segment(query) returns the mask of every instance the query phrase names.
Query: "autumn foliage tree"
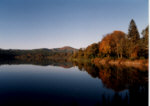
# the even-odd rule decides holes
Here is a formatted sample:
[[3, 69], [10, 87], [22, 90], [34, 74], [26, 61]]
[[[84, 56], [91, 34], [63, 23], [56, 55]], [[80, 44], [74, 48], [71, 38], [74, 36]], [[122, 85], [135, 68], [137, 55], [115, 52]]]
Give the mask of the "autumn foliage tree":
[[84, 57], [87, 58], [92, 58], [96, 57], [99, 51], [98, 48], [98, 44], [96, 43], [94, 43], [90, 45], [85, 49], [84, 53]]
[[83, 58], [88, 59], [95, 58], [98, 54], [99, 50], [98, 49], [99, 45], [96, 43], [94, 43], [90, 45], [86, 48], [85, 49], [81, 48], [77, 51], [75, 53], [74, 51], [73, 58]]
[[100, 43], [94, 43], [90, 45], [87, 48], [83, 49], [79, 49], [76, 53], [75, 52], [73, 57], [76, 58], [84, 58], [89, 59], [98, 57], [101, 58], [107, 57], [120, 58], [136, 59], [141, 58], [148, 58], [148, 40], [149, 32], [148, 34], [149, 27], [145, 27], [147, 28], [142, 31], [142, 33], [143, 37], [141, 39], [137, 28], [137, 27], [133, 19], [132, 19], [129, 25], [128, 34], [123, 33], [125, 32], [119, 31], [115, 31], [104, 36]]
[[121, 57], [122, 59], [124, 50], [124, 45], [123, 45], [125, 41], [125, 38], [126, 34], [124, 32], [120, 31], [114, 31], [114, 32], [105, 36], [102, 40], [99, 46], [99, 50], [100, 56], [107, 57], [113, 56], [114, 57], [119, 57], [117, 58]]

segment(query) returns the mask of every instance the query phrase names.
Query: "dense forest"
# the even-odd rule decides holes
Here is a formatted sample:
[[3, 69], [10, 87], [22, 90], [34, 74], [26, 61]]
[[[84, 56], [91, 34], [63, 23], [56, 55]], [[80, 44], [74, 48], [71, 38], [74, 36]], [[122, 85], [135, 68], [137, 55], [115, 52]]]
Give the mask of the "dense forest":
[[16, 60], [16, 59], [18, 60], [33, 61], [54, 60], [68, 59], [68, 57], [71, 57], [74, 51], [76, 51], [78, 50], [70, 47], [63, 47], [61, 48], [47, 49], [45, 48], [41, 49], [25, 50], [18, 50], [10, 49], [8, 50], [0, 49], [0, 60]]
[[101, 41], [97, 43], [94, 43], [90, 45], [86, 48], [75, 49], [71, 47], [66, 46], [68, 47], [49, 49], [43, 48], [43, 49], [23, 50], [16, 50], [10, 49], [8, 50], [0, 49], [0, 60], [13, 60], [13, 59], [29, 61], [57, 60], [63, 59], [68, 60], [68, 59], [75, 60], [84, 60], [88, 59], [89, 60], [98, 58], [99, 59], [103, 59], [107, 58], [112, 59], [148, 59], [148, 42], [149, 30], [149, 26], [148, 26], [141, 32], [142, 36], [141, 38], [137, 28], [137, 27], [133, 19], [132, 19], [129, 25], [128, 34], [125, 33], [121, 31], [115, 31], [111, 33], [105, 35]]
[[142, 36], [141, 38], [140, 35], [138, 31], [137, 27], [134, 20], [132, 19], [129, 25], [128, 34], [125, 33], [121, 31], [115, 31], [111, 33], [105, 35], [101, 41], [97, 43], [94, 43], [90, 45], [86, 48], [81, 48], [76, 52], [74, 52], [73, 57], [73, 59], [79, 59], [83, 58], [86, 59], [101, 58], [118, 59], [123, 59], [121, 58], [128, 59], [148, 59], [148, 46], [149, 26], [148, 26], [141, 32]]

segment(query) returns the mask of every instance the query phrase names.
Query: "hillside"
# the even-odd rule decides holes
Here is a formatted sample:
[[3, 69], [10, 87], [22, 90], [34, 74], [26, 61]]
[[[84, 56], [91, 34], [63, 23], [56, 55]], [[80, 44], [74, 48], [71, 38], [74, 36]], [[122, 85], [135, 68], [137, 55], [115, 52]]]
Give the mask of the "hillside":
[[47, 48], [34, 49], [30, 50], [11, 49], [7, 49], [9, 50], [4, 49], [0, 49], [0, 58], [1, 60], [6, 59], [30, 59], [35, 60], [39, 59], [37, 60], [41, 59], [39, 60], [44, 59], [60, 59], [64, 58], [62, 59], [69, 57], [71, 57], [74, 51], [77, 51], [77, 49], [67, 46], [60, 48], [49, 49]]
[[63, 46], [65, 47], [51, 49], [51, 50], [55, 51], [59, 52], [57, 51], [62, 52], [73, 52], [78, 50], [74, 48], [69, 46]]

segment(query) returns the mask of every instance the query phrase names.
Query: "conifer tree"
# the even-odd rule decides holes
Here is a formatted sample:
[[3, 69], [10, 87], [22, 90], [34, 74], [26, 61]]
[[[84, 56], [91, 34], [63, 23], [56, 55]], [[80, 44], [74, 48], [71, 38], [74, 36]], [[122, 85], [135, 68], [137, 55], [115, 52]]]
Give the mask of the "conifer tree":
[[128, 33], [128, 38], [134, 43], [136, 43], [140, 38], [140, 36], [136, 25], [133, 19], [132, 19], [129, 26]]
[[148, 48], [148, 43], [149, 31], [149, 26], [147, 26], [142, 32], [144, 43]]

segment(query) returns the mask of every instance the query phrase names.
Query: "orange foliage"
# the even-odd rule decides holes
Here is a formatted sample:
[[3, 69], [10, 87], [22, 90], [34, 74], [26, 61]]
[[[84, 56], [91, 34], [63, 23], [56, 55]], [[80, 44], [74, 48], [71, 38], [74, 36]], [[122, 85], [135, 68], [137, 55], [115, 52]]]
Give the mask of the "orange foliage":
[[117, 53], [117, 48], [120, 43], [121, 39], [124, 39], [125, 37], [125, 33], [121, 31], [114, 31], [114, 32], [105, 36], [102, 40], [99, 46], [99, 50], [100, 54], [106, 54], [106, 56], [111, 56], [109, 55], [117, 54], [116, 51]]

